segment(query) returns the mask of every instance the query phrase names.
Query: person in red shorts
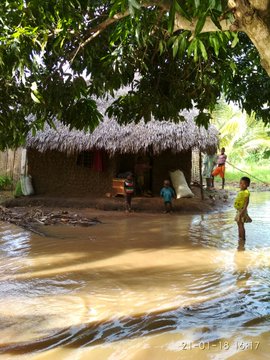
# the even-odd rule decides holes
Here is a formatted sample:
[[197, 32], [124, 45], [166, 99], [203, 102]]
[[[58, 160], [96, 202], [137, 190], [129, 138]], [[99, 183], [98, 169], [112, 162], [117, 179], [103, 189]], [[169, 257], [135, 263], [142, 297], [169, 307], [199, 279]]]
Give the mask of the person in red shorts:
[[217, 161], [217, 165], [215, 169], [213, 170], [212, 175], [212, 185], [214, 188], [214, 177], [218, 175], [221, 177], [222, 181], [222, 189], [224, 189], [225, 181], [225, 166], [227, 158], [227, 156], [225, 153], [225, 147], [221, 148], [221, 152], [219, 156], [218, 154]]

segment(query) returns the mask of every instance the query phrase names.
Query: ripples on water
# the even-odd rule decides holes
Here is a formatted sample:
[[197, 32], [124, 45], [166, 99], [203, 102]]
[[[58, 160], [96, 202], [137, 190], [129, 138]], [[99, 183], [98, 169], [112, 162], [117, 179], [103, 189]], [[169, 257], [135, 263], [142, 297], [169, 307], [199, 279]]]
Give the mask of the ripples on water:
[[246, 226], [247, 240], [244, 251], [237, 251], [238, 242], [233, 210], [205, 215], [139, 216], [118, 218], [89, 229], [67, 228], [48, 228], [49, 237], [41, 238], [4, 223], [0, 228], [0, 292], [1, 336], [0, 355], [7, 358], [64, 359], [162, 359], [268, 359], [270, 312], [270, 274], [269, 269], [270, 251], [270, 204], [269, 193], [254, 195], [250, 206], [250, 214], [254, 222]]

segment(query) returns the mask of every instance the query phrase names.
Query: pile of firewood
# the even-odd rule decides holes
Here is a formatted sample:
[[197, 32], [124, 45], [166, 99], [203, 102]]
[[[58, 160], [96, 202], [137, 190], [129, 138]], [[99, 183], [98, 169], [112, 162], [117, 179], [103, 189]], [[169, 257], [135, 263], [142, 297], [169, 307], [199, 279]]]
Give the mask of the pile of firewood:
[[14, 211], [8, 208], [0, 206], [0, 220], [11, 223], [24, 228], [40, 235], [45, 235], [37, 229], [36, 230], [37, 225], [48, 225], [65, 224], [75, 226], [91, 226], [101, 222], [96, 218], [89, 218], [83, 217], [75, 213], [75, 214], [70, 213], [67, 211], [50, 211], [38, 208], [32, 208], [28, 211], [20, 211], [18, 210]]

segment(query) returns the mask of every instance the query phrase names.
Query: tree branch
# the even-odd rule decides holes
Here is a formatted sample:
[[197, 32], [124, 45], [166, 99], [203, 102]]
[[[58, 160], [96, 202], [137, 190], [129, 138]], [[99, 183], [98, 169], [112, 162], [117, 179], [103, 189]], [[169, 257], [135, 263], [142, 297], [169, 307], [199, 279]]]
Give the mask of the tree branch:
[[252, 7], [260, 12], [264, 12], [268, 10], [269, 10], [270, 4], [270, 0], [263, 0], [265, 1], [259, 0], [249, 0], [250, 4]]
[[120, 13], [116, 14], [111, 18], [109, 18], [104, 21], [98, 25], [94, 28], [90, 30], [91, 36], [87, 37], [85, 41], [81, 43], [75, 51], [71, 54], [71, 58], [70, 62], [72, 65], [72, 63], [79, 52], [90, 42], [95, 38], [103, 31], [112, 24], [120, 20], [121, 19], [130, 15], [130, 11], [125, 11], [124, 13]]
[[[228, 30], [233, 31], [243, 31], [248, 35], [258, 50], [262, 60], [262, 65], [270, 76], [270, 48], [265, 45], [269, 43], [270, 31], [266, 22], [263, 21], [261, 14], [266, 13], [268, 17], [268, 12], [270, 5], [270, 0], [260, 1], [262, 0], [228, 0], [229, 9], [232, 9], [236, 21], [232, 24], [229, 20], [224, 19], [220, 21], [221, 30], [215, 25], [210, 17], [207, 18], [201, 32], [209, 32], [224, 31]], [[70, 54], [70, 63], [72, 63], [80, 51], [95, 38], [112, 24], [130, 15], [130, 13], [127, 9], [124, 13], [118, 13], [102, 22], [94, 28], [89, 30], [88, 37]], [[174, 31], [183, 30], [188, 30], [194, 33], [195, 31], [198, 20], [197, 18], [190, 21], [177, 12], [175, 18]], [[140, 5], [145, 8], [146, 7], [154, 6], [159, 8], [163, 12], [170, 11], [170, 1], [162, 0], [147, 0]]]
[[[94, 28], [90, 30], [88, 36], [85, 41], [82, 42], [77, 48], [70, 56], [71, 59], [70, 62], [72, 64], [75, 58], [82, 49], [90, 42], [95, 38], [103, 31], [112, 24], [130, 15], [130, 11], [126, 10], [124, 13], [120, 13], [116, 14], [112, 17], [107, 19], [98, 25]], [[142, 7], [157, 6], [162, 11], [169, 11], [170, 7], [169, 2], [167, 2], [163, 0], [149, 0], [151, 1], [146, 1], [142, 4], [141, 5]]]
[[[188, 30], [192, 32], [195, 32], [195, 30], [198, 19], [192, 19], [192, 21], [190, 21], [181, 15], [177, 13], [175, 19], [174, 31], [181, 30]], [[221, 30], [215, 25], [210, 17], [208, 19], [207, 17], [205, 23], [201, 32], [208, 32], [223, 31], [230, 30], [230, 28], [232, 24], [227, 20], [221, 20], [220, 23], [222, 30]]]
[[[101, 33], [108, 27], [112, 24], [131, 14], [127, 9], [124, 13], [120, 13], [116, 14], [111, 18], [107, 19], [89, 31], [88, 36], [72, 53], [70, 56], [71, 65], [78, 54], [84, 47]], [[193, 33], [195, 30], [198, 19], [193, 19], [191, 22], [184, 17], [177, 13], [175, 17], [175, 22], [174, 31], [181, 30], [179, 29], [189, 30]], [[162, 12], [169, 11], [171, 6], [169, 1], [163, 0], [146, 0], [140, 5], [145, 8], [152, 6], [158, 7]], [[220, 29], [212, 22], [211, 17], [207, 18], [204, 26], [201, 32], [209, 32], [220, 31]], [[222, 31], [230, 30], [230, 22], [226, 20], [222, 20], [220, 23]]]

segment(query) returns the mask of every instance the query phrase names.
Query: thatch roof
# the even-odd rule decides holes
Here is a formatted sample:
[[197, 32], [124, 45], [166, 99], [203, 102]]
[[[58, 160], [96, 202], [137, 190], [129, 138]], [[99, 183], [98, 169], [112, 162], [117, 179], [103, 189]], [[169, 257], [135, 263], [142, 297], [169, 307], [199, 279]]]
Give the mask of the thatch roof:
[[132, 122], [127, 125], [119, 125], [116, 120], [105, 118], [92, 133], [75, 130], [70, 131], [68, 127], [56, 122], [56, 130], [46, 126], [44, 131], [38, 131], [34, 136], [29, 133], [26, 146], [29, 148], [34, 148], [41, 152], [48, 150], [56, 150], [68, 153], [72, 153], [96, 149], [104, 149], [112, 155], [117, 152], [122, 153], [132, 153], [145, 152], [151, 147], [154, 154], [157, 154], [165, 150], [170, 149], [174, 152], [182, 152], [194, 148], [198, 148], [204, 151], [211, 147], [217, 147], [218, 143], [218, 131], [214, 126], [210, 125], [207, 131], [204, 127], [197, 127], [193, 119], [197, 114], [194, 109], [191, 111], [183, 111], [181, 114], [186, 120], [177, 124], [166, 121], [160, 121], [152, 120], [146, 123], [143, 120], [136, 124]]

